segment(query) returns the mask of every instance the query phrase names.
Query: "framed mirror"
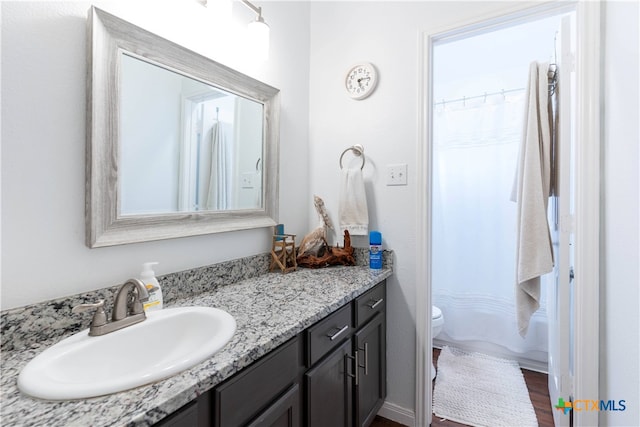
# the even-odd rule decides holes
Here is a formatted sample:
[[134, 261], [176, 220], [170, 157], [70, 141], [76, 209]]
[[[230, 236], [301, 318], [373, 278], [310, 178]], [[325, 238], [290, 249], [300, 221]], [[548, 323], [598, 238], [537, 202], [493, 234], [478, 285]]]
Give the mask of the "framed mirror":
[[89, 13], [89, 58], [87, 84], [86, 237], [89, 248], [270, 226], [277, 223], [278, 190], [279, 90], [133, 25], [93, 6]]

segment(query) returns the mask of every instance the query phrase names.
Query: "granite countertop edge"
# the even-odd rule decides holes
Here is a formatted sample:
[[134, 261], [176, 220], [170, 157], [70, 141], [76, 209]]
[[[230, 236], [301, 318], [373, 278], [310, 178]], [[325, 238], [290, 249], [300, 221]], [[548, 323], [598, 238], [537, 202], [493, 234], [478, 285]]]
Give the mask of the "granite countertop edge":
[[391, 275], [393, 270], [387, 268], [377, 271], [361, 267], [334, 267], [316, 270], [302, 269], [286, 274], [268, 273], [193, 296], [176, 299], [166, 308], [197, 305], [221, 308], [233, 315], [237, 323], [236, 333], [229, 343], [220, 351], [200, 364], [164, 380], [123, 392], [84, 400], [53, 402], [30, 398], [19, 391], [16, 384], [19, 372], [34, 356], [61, 339], [42, 342], [33, 348], [3, 352], [0, 370], [2, 407], [0, 411], [0, 421], [3, 426], [60, 426], [81, 425], [104, 426], [148, 426], [156, 423], [249, 365], [324, 317], [365, 292]]

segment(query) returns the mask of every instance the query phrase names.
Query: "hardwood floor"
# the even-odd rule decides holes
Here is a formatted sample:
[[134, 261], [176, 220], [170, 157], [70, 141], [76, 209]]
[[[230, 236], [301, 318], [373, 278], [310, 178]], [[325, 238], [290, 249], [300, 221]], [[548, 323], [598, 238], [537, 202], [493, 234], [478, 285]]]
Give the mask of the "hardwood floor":
[[407, 427], [403, 425], [379, 416], [376, 416], [376, 417], [370, 427]]
[[[522, 369], [522, 371], [538, 421], [539, 427], [554, 427], [553, 419], [552, 408], [549, 396], [547, 383], [548, 377], [546, 374]], [[403, 425], [378, 416], [370, 427], [403, 427]], [[447, 420], [442, 420], [434, 415], [431, 426], [452, 427], [464, 426], [466, 425]], [[437, 359], [440, 353], [440, 349], [433, 349], [433, 360], [437, 363]]]

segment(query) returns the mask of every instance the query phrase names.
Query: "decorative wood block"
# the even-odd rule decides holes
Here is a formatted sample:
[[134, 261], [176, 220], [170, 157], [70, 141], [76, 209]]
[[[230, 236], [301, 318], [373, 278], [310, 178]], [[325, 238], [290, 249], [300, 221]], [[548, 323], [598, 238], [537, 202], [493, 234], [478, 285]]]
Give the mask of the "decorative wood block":
[[297, 263], [302, 267], [313, 268], [318, 268], [327, 267], [333, 265], [339, 265], [352, 266], [356, 264], [355, 259], [353, 255], [354, 249], [351, 245], [350, 233], [346, 230], [344, 232], [344, 247], [330, 247], [323, 237], [323, 248], [319, 251], [318, 256], [304, 254], [298, 257]]

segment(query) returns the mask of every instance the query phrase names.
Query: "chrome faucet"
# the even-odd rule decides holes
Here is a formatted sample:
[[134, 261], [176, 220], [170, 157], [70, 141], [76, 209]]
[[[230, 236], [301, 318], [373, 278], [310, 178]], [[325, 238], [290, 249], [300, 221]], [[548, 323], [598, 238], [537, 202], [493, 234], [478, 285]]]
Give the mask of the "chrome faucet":
[[96, 310], [90, 327], [89, 336], [98, 336], [106, 334], [143, 321], [147, 318], [146, 317], [142, 302], [147, 301], [149, 297], [148, 291], [142, 281], [138, 279], [130, 279], [118, 289], [115, 299], [111, 319], [109, 323], [104, 308], [104, 299], [92, 304], [83, 304], [73, 307], [72, 312], [77, 313], [83, 312], [93, 308], [97, 309]]

